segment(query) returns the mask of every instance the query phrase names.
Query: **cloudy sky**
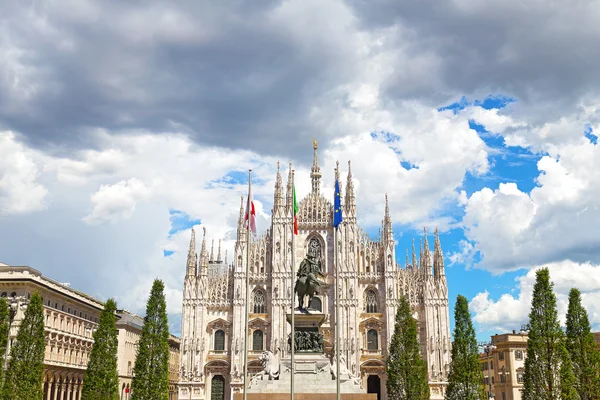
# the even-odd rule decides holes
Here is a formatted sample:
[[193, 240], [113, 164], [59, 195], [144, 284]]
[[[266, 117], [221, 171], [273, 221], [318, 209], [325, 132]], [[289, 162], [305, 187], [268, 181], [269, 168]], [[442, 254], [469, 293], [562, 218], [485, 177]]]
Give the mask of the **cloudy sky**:
[[295, 163], [299, 196], [308, 193], [312, 137], [318, 139], [325, 187], [331, 193], [334, 163], [339, 159], [344, 176], [352, 159], [360, 224], [375, 236], [383, 214], [384, 193], [389, 194], [400, 263], [412, 238], [420, 235], [423, 227], [440, 227], [452, 304], [459, 293], [468, 296], [479, 336], [518, 328], [526, 321], [536, 268], [548, 266], [558, 294], [560, 313], [565, 314], [568, 289], [579, 287], [596, 328], [600, 330], [600, 148], [598, 142], [600, 89], [600, 7], [594, 1], [425, 0], [410, 3], [391, 0], [185, 1], [31, 0], [0, 3], [0, 261], [13, 265], [30, 265], [48, 276], [100, 298], [115, 297], [123, 308], [142, 313], [153, 277], [164, 279], [173, 331], [178, 332], [185, 259], [191, 225], [206, 226], [209, 239], [223, 239], [225, 249], [232, 247], [240, 199], [247, 186], [246, 170], [253, 168], [260, 230], [267, 229], [277, 161]]

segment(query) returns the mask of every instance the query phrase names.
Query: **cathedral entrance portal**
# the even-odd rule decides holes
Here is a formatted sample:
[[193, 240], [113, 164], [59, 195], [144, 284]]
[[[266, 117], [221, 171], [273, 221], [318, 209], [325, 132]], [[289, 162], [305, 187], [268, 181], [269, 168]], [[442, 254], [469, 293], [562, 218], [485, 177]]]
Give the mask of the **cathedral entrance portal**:
[[212, 378], [211, 385], [211, 400], [224, 400], [224, 390], [225, 386], [224, 383], [224, 379], [222, 375], [216, 375]]
[[381, 389], [380, 385], [381, 385], [380, 377], [377, 375], [369, 375], [367, 381], [367, 393], [376, 393], [377, 395], [377, 399], [380, 400], [381, 396]]

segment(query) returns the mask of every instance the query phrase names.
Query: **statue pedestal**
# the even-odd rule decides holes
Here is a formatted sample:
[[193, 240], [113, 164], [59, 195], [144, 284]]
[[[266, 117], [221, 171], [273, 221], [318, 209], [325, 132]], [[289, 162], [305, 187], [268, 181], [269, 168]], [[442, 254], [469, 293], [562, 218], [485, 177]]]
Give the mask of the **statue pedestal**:
[[[323, 352], [323, 338], [318, 328], [326, 321], [325, 313], [317, 312], [310, 313], [295, 311], [294, 316], [295, 334], [297, 345], [294, 354], [294, 391], [298, 400], [334, 400], [336, 395], [335, 366], [332, 366], [331, 361]], [[277, 360], [279, 368], [279, 373], [276, 379], [269, 379], [269, 375], [264, 373], [255, 375], [251, 380], [248, 390], [248, 400], [283, 400], [288, 398], [291, 387], [291, 378], [292, 364], [290, 356]], [[373, 394], [366, 394], [359, 378], [353, 377], [346, 373], [341, 375], [340, 389], [344, 400], [376, 400], [377, 396]], [[242, 400], [236, 392], [233, 400]], [[287, 321], [291, 323], [291, 314], [286, 314]]]
[[[322, 325], [326, 318], [325, 314], [321, 313], [306, 313], [295, 311], [294, 316], [295, 348], [295, 354], [309, 353], [324, 355], [324, 341], [323, 336], [319, 331], [319, 327]], [[286, 314], [287, 322], [291, 324], [292, 314]], [[291, 342], [291, 334], [288, 338], [288, 348], [290, 348]]]
[[[320, 312], [306, 313], [295, 310], [294, 313], [294, 323], [296, 329], [315, 328], [319, 328], [324, 322], [326, 318], [325, 314]], [[286, 315], [287, 322], [291, 324], [291, 312]]]

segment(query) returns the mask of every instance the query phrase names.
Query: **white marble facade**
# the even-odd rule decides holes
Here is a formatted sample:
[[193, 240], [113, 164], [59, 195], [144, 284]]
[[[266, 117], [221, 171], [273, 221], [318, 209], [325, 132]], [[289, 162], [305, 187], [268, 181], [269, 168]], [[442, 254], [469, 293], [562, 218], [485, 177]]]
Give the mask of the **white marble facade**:
[[[346, 186], [342, 193], [343, 222], [338, 229], [338, 254], [340, 287], [340, 347], [350, 372], [361, 378], [365, 392], [380, 391], [382, 399], [386, 399], [385, 364], [399, 298], [404, 294], [409, 299], [419, 326], [422, 355], [427, 362], [432, 399], [443, 398], [450, 359], [450, 338], [447, 283], [444, 268], [443, 255], [437, 232], [434, 236], [434, 250], [430, 250], [426, 231], [417, 254], [413, 245], [411, 261], [407, 254], [404, 268], [397, 263], [391, 220], [386, 198], [380, 237], [375, 241], [365, 234], [358, 225], [352, 174], [349, 164]], [[242, 388], [246, 257], [246, 232], [243, 227], [245, 204], [242, 198], [233, 263], [229, 264], [221, 259], [220, 243], [214, 257], [214, 241], [209, 254], [204, 230], [200, 252], [196, 253], [196, 241], [194, 231], [191, 239], [184, 285], [179, 392], [179, 399], [228, 399]], [[293, 197], [291, 170], [285, 189], [278, 169], [275, 189], [271, 226], [261, 237], [250, 241], [250, 306], [248, 337], [249, 370], [253, 373], [261, 369], [258, 358], [263, 350], [269, 350], [279, 357], [288, 356], [287, 339], [290, 329], [285, 317], [290, 311], [292, 244], [292, 209]], [[320, 253], [322, 266], [326, 281], [312, 307], [321, 308], [327, 319], [320, 329], [325, 337], [325, 353], [332, 355], [335, 312], [333, 283], [335, 278], [333, 212], [331, 201], [320, 194], [321, 176], [315, 144], [313, 165], [311, 172], [312, 190], [299, 204], [299, 233], [295, 238], [295, 264], [297, 268], [307, 253], [309, 246]]]

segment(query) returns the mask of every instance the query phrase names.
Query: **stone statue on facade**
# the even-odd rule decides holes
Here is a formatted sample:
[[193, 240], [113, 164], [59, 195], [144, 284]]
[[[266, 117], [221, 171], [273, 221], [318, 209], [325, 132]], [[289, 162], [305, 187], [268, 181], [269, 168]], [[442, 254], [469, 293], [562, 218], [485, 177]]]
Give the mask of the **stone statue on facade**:
[[311, 246], [313, 243], [312, 241], [305, 259], [301, 263], [297, 273], [297, 278], [294, 290], [297, 295], [298, 301], [298, 310], [304, 312], [308, 312], [307, 308], [304, 308], [304, 303], [305, 297], [308, 297], [308, 305], [310, 306], [312, 299], [315, 294], [319, 294], [321, 284], [318, 279], [318, 277], [324, 278], [321, 267], [321, 263], [319, 255], [320, 249], [312, 249]]

